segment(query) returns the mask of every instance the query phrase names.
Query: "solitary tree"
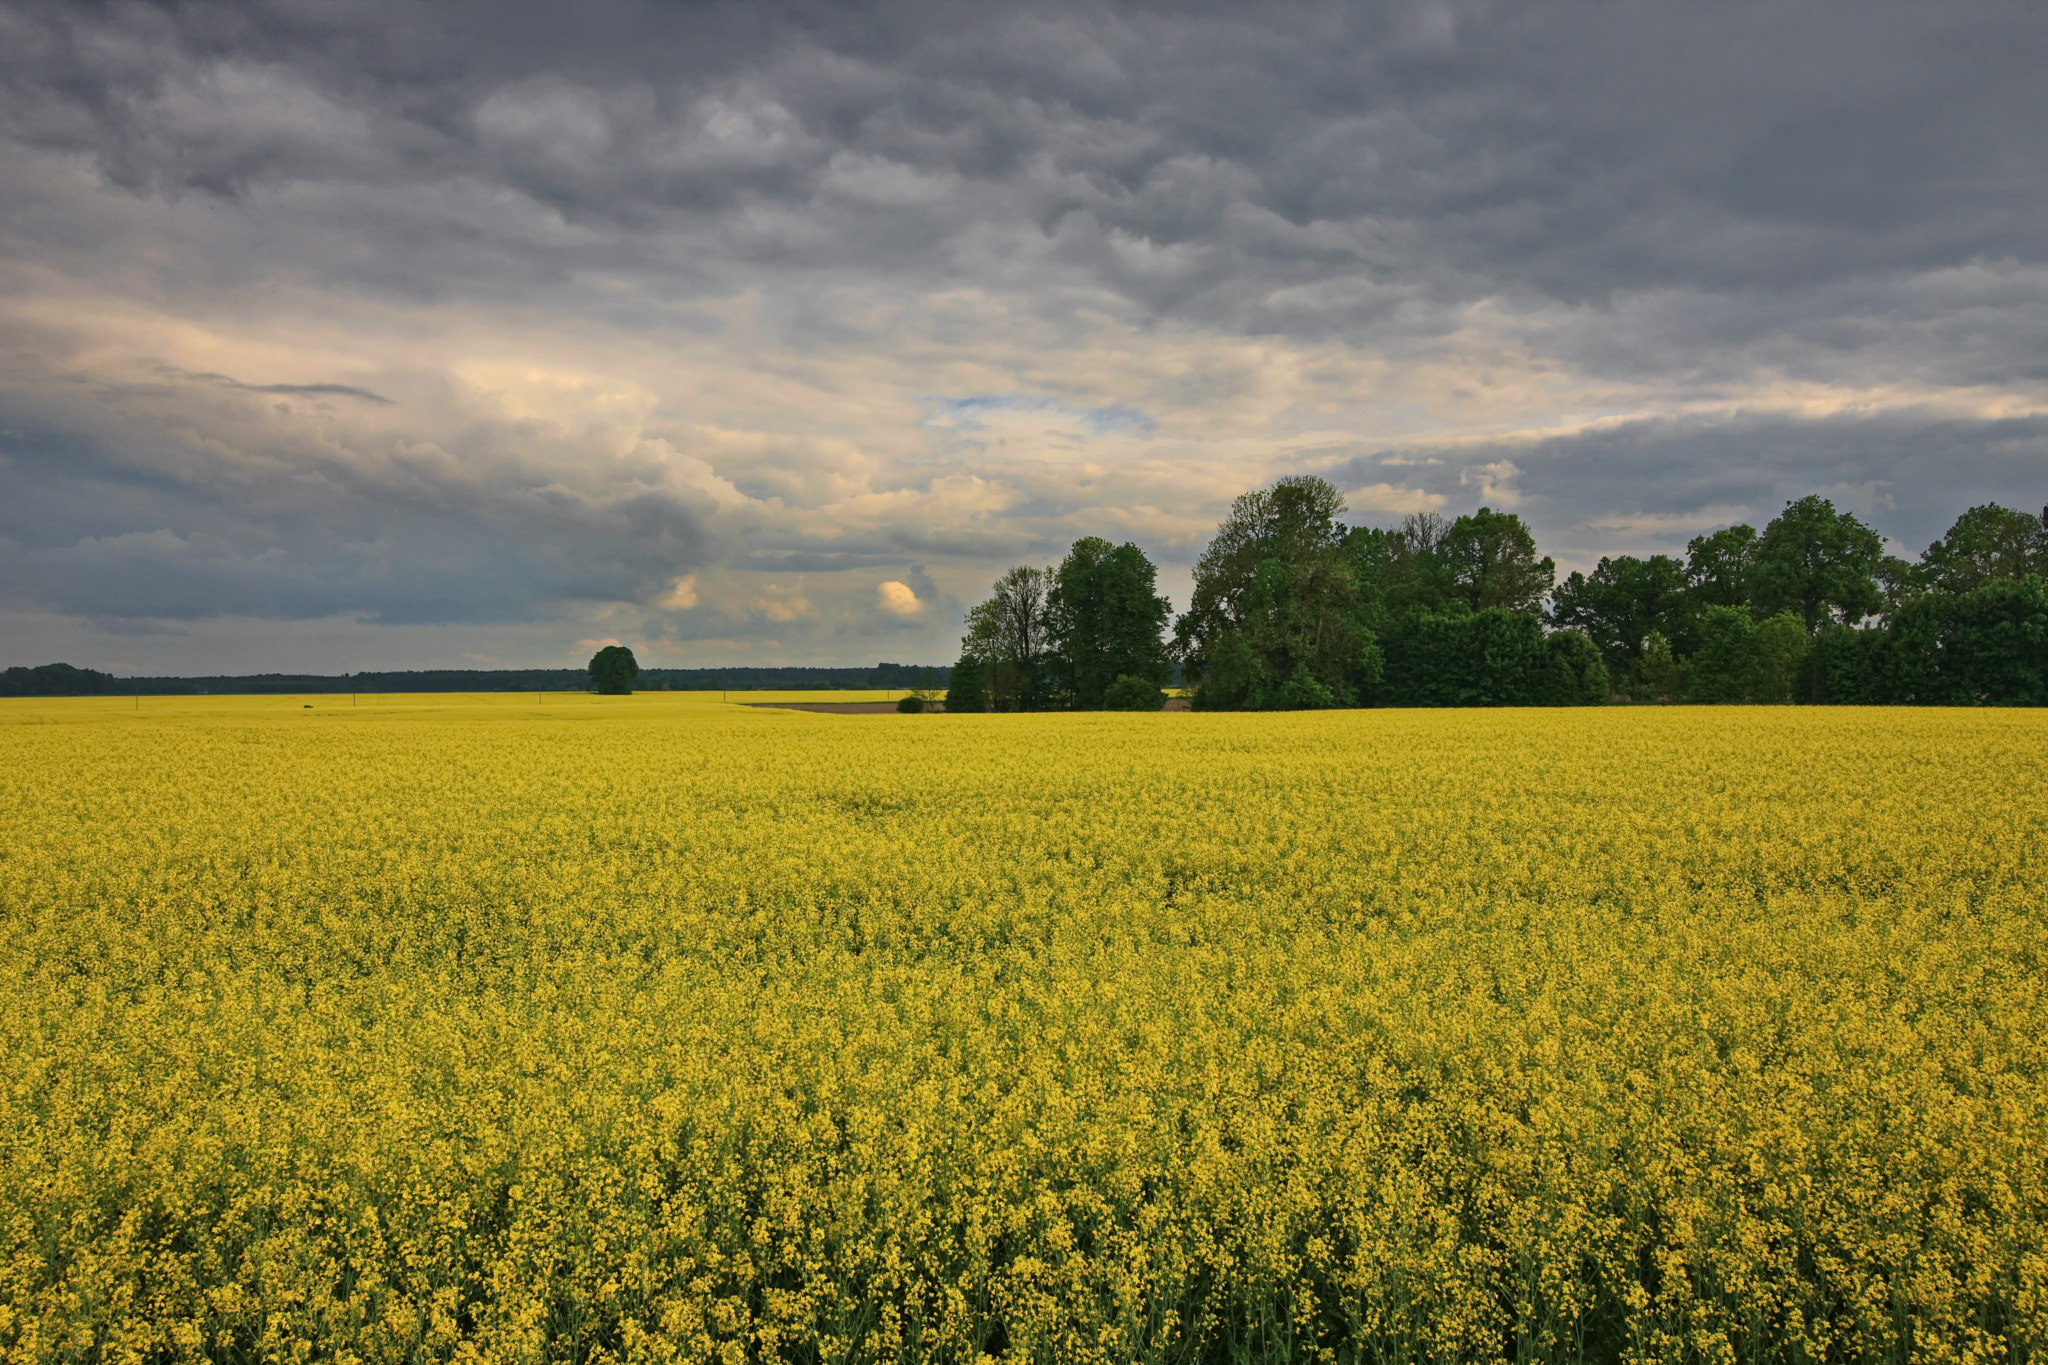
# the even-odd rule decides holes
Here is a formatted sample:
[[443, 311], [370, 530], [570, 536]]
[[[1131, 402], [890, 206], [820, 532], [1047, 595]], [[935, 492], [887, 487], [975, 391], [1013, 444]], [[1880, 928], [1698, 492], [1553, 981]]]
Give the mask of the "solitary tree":
[[589, 662], [588, 669], [594, 691], [606, 695], [629, 695], [639, 670], [636, 659], [630, 649], [621, 645], [609, 645], [599, 650]]

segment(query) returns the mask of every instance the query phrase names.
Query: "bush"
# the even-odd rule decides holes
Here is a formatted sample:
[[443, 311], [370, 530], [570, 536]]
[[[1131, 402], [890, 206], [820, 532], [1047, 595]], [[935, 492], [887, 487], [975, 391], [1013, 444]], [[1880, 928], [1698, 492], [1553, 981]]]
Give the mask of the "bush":
[[923, 699], [914, 695], [907, 695], [897, 701], [895, 708], [897, 712], [907, 714], [921, 714], [925, 708], [925, 703]]
[[1751, 677], [1751, 695], [1757, 702], [1791, 702], [1811, 648], [1803, 620], [1792, 612], [1781, 612], [1759, 623], [1753, 636], [1753, 655]]
[[1297, 669], [1295, 675], [1281, 686], [1270, 709], [1297, 710], [1333, 709], [1339, 705], [1338, 699], [1332, 689], [1314, 677], [1305, 665]]
[[1166, 701], [1164, 692], [1151, 680], [1130, 675], [1119, 675], [1104, 692], [1103, 704], [1105, 709], [1120, 711], [1161, 711]]

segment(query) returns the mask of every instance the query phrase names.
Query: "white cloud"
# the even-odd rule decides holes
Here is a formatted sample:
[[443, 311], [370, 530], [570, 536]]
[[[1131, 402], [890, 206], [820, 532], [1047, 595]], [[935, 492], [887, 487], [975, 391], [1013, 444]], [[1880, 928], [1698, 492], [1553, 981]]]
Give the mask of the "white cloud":
[[884, 611], [900, 617], [912, 617], [920, 614], [924, 609], [924, 604], [909, 586], [899, 581], [889, 580], [879, 584], [877, 590], [879, 607]]
[[1508, 508], [1518, 506], [1522, 499], [1522, 492], [1513, 484], [1522, 472], [1513, 461], [1502, 460], [1471, 467], [1461, 472], [1459, 482], [1462, 487], [1476, 487], [1479, 500], [1482, 504]]
[[1399, 487], [1381, 481], [1346, 493], [1346, 502], [1352, 510], [1402, 515], [1439, 509], [1447, 503], [1445, 495], [1418, 489]]

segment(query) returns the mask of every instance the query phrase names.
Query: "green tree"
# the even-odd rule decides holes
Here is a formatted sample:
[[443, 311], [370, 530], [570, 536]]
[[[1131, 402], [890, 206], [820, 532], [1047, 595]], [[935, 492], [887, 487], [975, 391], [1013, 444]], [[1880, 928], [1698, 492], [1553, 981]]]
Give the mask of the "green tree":
[[1655, 555], [1645, 559], [1629, 556], [1601, 559], [1591, 574], [1571, 573], [1552, 595], [1550, 618], [1554, 625], [1583, 632], [1597, 648], [1614, 679], [1632, 679], [1638, 674], [1644, 643], [1652, 633], [1690, 643], [1692, 609], [1684, 567], [1671, 556]]
[[1920, 586], [1928, 590], [1956, 594], [1967, 593], [1995, 581], [2015, 581], [2031, 574], [2048, 574], [2048, 510], [2040, 517], [1993, 503], [1973, 507], [1961, 515], [1943, 538], [1930, 545], [1913, 575]]
[[1709, 606], [1700, 620], [1700, 645], [1686, 661], [1687, 693], [1691, 700], [1709, 703], [1784, 702], [1792, 699], [1811, 645], [1801, 618], [1787, 611], [1758, 623], [1747, 607]]
[[1676, 660], [1670, 641], [1660, 632], [1653, 630], [1645, 639], [1637, 670], [1635, 696], [1640, 700], [1660, 702], [1682, 701], [1686, 694], [1684, 670]]
[[1035, 710], [1045, 705], [1051, 679], [1051, 620], [1048, 600], [1054, 579], [1053, 570], [1019, 566], [1008, 571], [995, 583], [989, 598], [968, 611], [968, 634], [963, 640], [963, 654], [985, 664], [989, 709], [1001, 711]]
[[1440, 612], [1458, 596], [1443, 544], [1452, 524], [1436, 512], [1423, 512], [1407, 515], [1400, 530], [1393, 532], [1352, 531], [1352, 560], [1363, 572], [1362, 582], [1370, 586], [1387, 616], [1396, 617], [1415, 611]]
[[2048, 705], [2048, 585], [2040, 575], [1995, 580], [1965, 593], [1927, 593], [1906, 604], [1889, 623], [1874, 667], [1876, 700], [1899, 703], [1951, 705]]
[[594, 691], [606, 695], [629, 695], [640, 670], [631, 649], [621, 645], [609, 645], [598, 650], [589, 661], [588, 671]]
[[1830, 618], [1849, 625], [1881, 609], [1885, 598], [1875, 576], [1885, 556], [1881, 537], [1851, 514], [1837, 512], [1830, 501], [1815, 494], [1789, 503], [1784, 512], [1767, 526], [1756, 547], [1752, 604], [1765, 617], [1789, 610], [1800, 617], [1809, 636]]
[[1189, 608], [1176, 621], [1174, 651], [1193, 675], [1205, 674], [1211, 656], [1225, 638], [1239, 632], [1250, 611], [1249, 598], [1265, 561], [1317, 557], [1341, 547], [1345, 530], [1335, 520], [1345, 510], [1341, 496], [1327, 481], [1311, 476], [1291, 476], [1238, 497], [1197, 562]]
[[1813, 639], [1810, 667], [1817, 683], [1812, 699], [1832, 704], [1857, 705], [1882, 704], [1890, 700], [1879, 680], [1880, 658], [1891, 636], [1888, 629], [1851, 627], [1832, 622], [1824, 625]]
[[1240, 496], [1197, 564], [1190, 608], [1176, 623], [1175, 647], [1196, 685], [1196, 705], [1202, 709], [1254, 709], [1355, 704], [1359, 684], [1377, 680], [1380, 660], [1373, 634], [1362, 618], [1363, 603], [1344, 528], [1336, 519], [1344, 511], [1341, 496], [1323, 479], [1300, 475]]
[[1599, 649], [1586, 635], [1576, 629], [1554, 631], [1545, 638], [1543, 662], [1531, 684], [1529, 698], [1531, 704], [1551, 706], [1604, 705], [1610, 700], [1612, 690], [1610, 674]]
[[1759, 702], [1781, 703], [1793, 701], [1811, 649], [1811, 639], [1802, 620], [1791, 612], [1782, 612], [1758, 623], [1752, 639], [1749, 684], [1750, 699]]
[[948, 714], [986, 712], [989, 708], [987, 685], [987, 665], [977, 658], [964, 655], [951, 670], [948, 689], [945, 695], [945, 709]]
[[1391, 705], [1432, 707], [1525, 705], [1537, 700], [1537, 691], [1549, 659], [1542, 621], [1531, 613], [1496, 606], [1476, 613], [1455, 601], [1445, 612], [1410, 612], [1397, 620], [1386, 641], [1386, 698]]
[[1153, 677], [1125, 674], [1119, 676], [1105, 689], [1102, 701], [1102, 708], [1117, 711], [1161, 711], [1167, 698]]
[[1073, 705], [1084, 710], [1101, 708], [1109, 687], [1124, 674], [1152, 680], [1154, 690], [1171, 675], [1163, 634], [1170, 615], [1168, 600], [1156, 593], [1156, 569], [1136, 544], [1115, 546], [1097, 536], [1077, 540], [1054, 574], [1048, 600], [1049, 640]]
[[1883, 611], [1888, 615], [1893, 614], [1914, 597], [1918, 596], [1925, 586], [1921, 566], [1888, 554], [1880, 562], [1874, 575], [1880, 587], [1883, 599]]
[[1474, 612], [1497, 607], [1515, 611], [1536, 612], [1555, 583], [1555, 561], [1538, 555], [1533, 536], [1515, 513], [1499, 513], [1483, 506], [1475, 513], [1455, 519], [1443, 537], [1440, 552], [1455, 590]]
[[1688, 544], [1687, 576], [1689, 590], [1697, 606], [1748, 607], [1751, 603], [1759, 535], [1751, 525], [1737, 524], [1707, 535], [1693, 538]]
[[1755, 621], [1747, 606], [1710, 605], [1705, 609], [1699, 624], [1699, 644], [1685, 662], [1686, 694], [1690, 700], [1705, 703], [1729, 703], [1747, 700], [1753, 664]]

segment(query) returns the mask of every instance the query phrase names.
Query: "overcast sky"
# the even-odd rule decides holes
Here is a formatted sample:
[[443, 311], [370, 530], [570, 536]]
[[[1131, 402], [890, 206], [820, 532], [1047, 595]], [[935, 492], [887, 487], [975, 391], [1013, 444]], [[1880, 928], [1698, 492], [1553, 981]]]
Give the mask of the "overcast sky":
[[60, 660], [124, 673], [581, 665], [597, 641], [625, 641], [647, 666], [951, 660], [964, 611], [1007, 564], [1050, 562], [1086, 533], [1139, 542], [1179, 607], [1193, 560], [1233, 495], [1288, 472], [1322, 473], [1347, 493], [1353, 522], [1392, 525], [1409, 510], [1516, 509], [1567, 569], [1615, 552], [1682, 551], [1687, 538], [1821, 491], [1915, 554], [1974, 501], [2041, 508], [2048, 489], [2048, 6], [1957, 1], [1253, 5], [392, 3], [0, 4], [0, 665]]

